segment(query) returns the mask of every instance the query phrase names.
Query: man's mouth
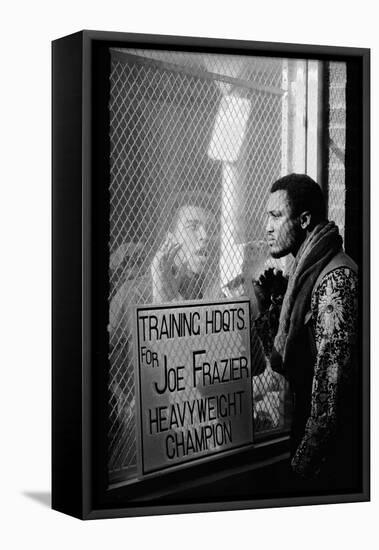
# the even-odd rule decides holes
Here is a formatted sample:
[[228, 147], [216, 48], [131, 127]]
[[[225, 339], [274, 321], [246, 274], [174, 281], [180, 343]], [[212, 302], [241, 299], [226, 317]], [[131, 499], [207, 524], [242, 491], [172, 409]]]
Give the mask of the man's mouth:
[[200, 258], [206, 258], [208, 254], [207, 255], [207, 250], [205, 249], [200, 249], [196, 251], [196, 256]]

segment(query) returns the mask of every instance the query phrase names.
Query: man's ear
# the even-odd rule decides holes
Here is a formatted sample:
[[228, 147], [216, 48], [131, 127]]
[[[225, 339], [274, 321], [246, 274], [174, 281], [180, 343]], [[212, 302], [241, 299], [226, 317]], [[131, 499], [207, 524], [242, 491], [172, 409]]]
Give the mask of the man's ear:
[[299, 219], [301, 228], [305, 230], [308, 229], [311, 223], [311, 214], [309, 211], [305, 211], [300, 214]]

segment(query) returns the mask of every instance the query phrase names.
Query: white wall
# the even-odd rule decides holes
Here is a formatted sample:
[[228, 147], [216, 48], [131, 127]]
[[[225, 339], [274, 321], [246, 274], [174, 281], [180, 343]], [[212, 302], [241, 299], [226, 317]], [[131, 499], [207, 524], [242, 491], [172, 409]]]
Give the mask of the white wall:
[[[378, 437], [374, 432], [378, 424], [378, 376], [374, 372], [373, 401], [374, 467], [374, 503], [353, 504], [300, 508], [115, 520], [83, 523], [52, 511], [25, 493], [48, 493], [50, 480], [50, 46], [50, 40], [83, 28], [122, 31], [367, 47], [373, 48], [373, 152], [378, 150], [378, 58], [379, 44], [375, 3], [369, 0], [349, 4], [344, 0], [319, 0], [313, 3], [298, 0], [262, 2], [233, 0], [179, 2], [180, 0], [107, 1], [71, 0], [51, 2], [21, 0], [13, 3], [7, 2], [2, 5], [0, 113], [1, 151], [1, 282], [1, 390], [0, 407], [1, 431], [0, 472], [1, 539], [7, 539], [2, 548], [75, 549], [85, 545], [91, 548], [125, 548], [144, 543], [151, 548], [241, 548], [312, 549], [374, 547], [377, 539], [378, 499]], [[373, 214], [378, 206], [378, 162], [373, 158], [372, 185]], [[373, 288], [373, 316], [378, 314], [378, 290]], [[373, 372], [376, 367], [378, 346], [373, 340]], [[378, 215], [373, 221], [373, 236], [378, 230]], [[373, 258], [373, 272], [377, 272], [377, 254]], [[373, 322], [374, 335], [378, 324]]]

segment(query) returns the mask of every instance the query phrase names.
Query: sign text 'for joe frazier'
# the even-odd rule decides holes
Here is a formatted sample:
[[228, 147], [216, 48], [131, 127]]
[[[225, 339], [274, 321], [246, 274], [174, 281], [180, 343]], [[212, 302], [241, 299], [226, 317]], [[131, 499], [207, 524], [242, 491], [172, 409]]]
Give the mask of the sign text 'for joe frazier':
[[239, 448], [252, 442], [252, 404], [249, 305], [247, 301], [159, 307], [142, 307], [137, 309], [138, 343], [138, 375], [140, 402], [140, 419], [143, 473], [149, 473], [225, 451]]

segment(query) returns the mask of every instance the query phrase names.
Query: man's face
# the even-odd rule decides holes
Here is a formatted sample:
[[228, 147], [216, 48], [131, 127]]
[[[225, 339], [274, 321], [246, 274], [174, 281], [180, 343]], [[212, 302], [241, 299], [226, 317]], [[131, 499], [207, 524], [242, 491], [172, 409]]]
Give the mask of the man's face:
[[291, 209], [287, 196], [287, 191], [283, 190], [279, 190], [270, 194], [268, 201], [267, 208], [268, 219], [266, 229], [266, 234], [268, 243], [272, 257], [279, 258], [291, 253], [296, 254], [301, 238], [301, 230], [298, 218], [292, 218]]
[[202, 272], [207, 260], [207, 232], [206, 228], [207, 222], [207, 217], [206, 213], [202, 208], [193, 206], [185, 206], [180, 209], [176, 226], [174, 233], [175, 239], [181, 246], [178, 252], [178, 260], [192, 272], [197, 273]]

